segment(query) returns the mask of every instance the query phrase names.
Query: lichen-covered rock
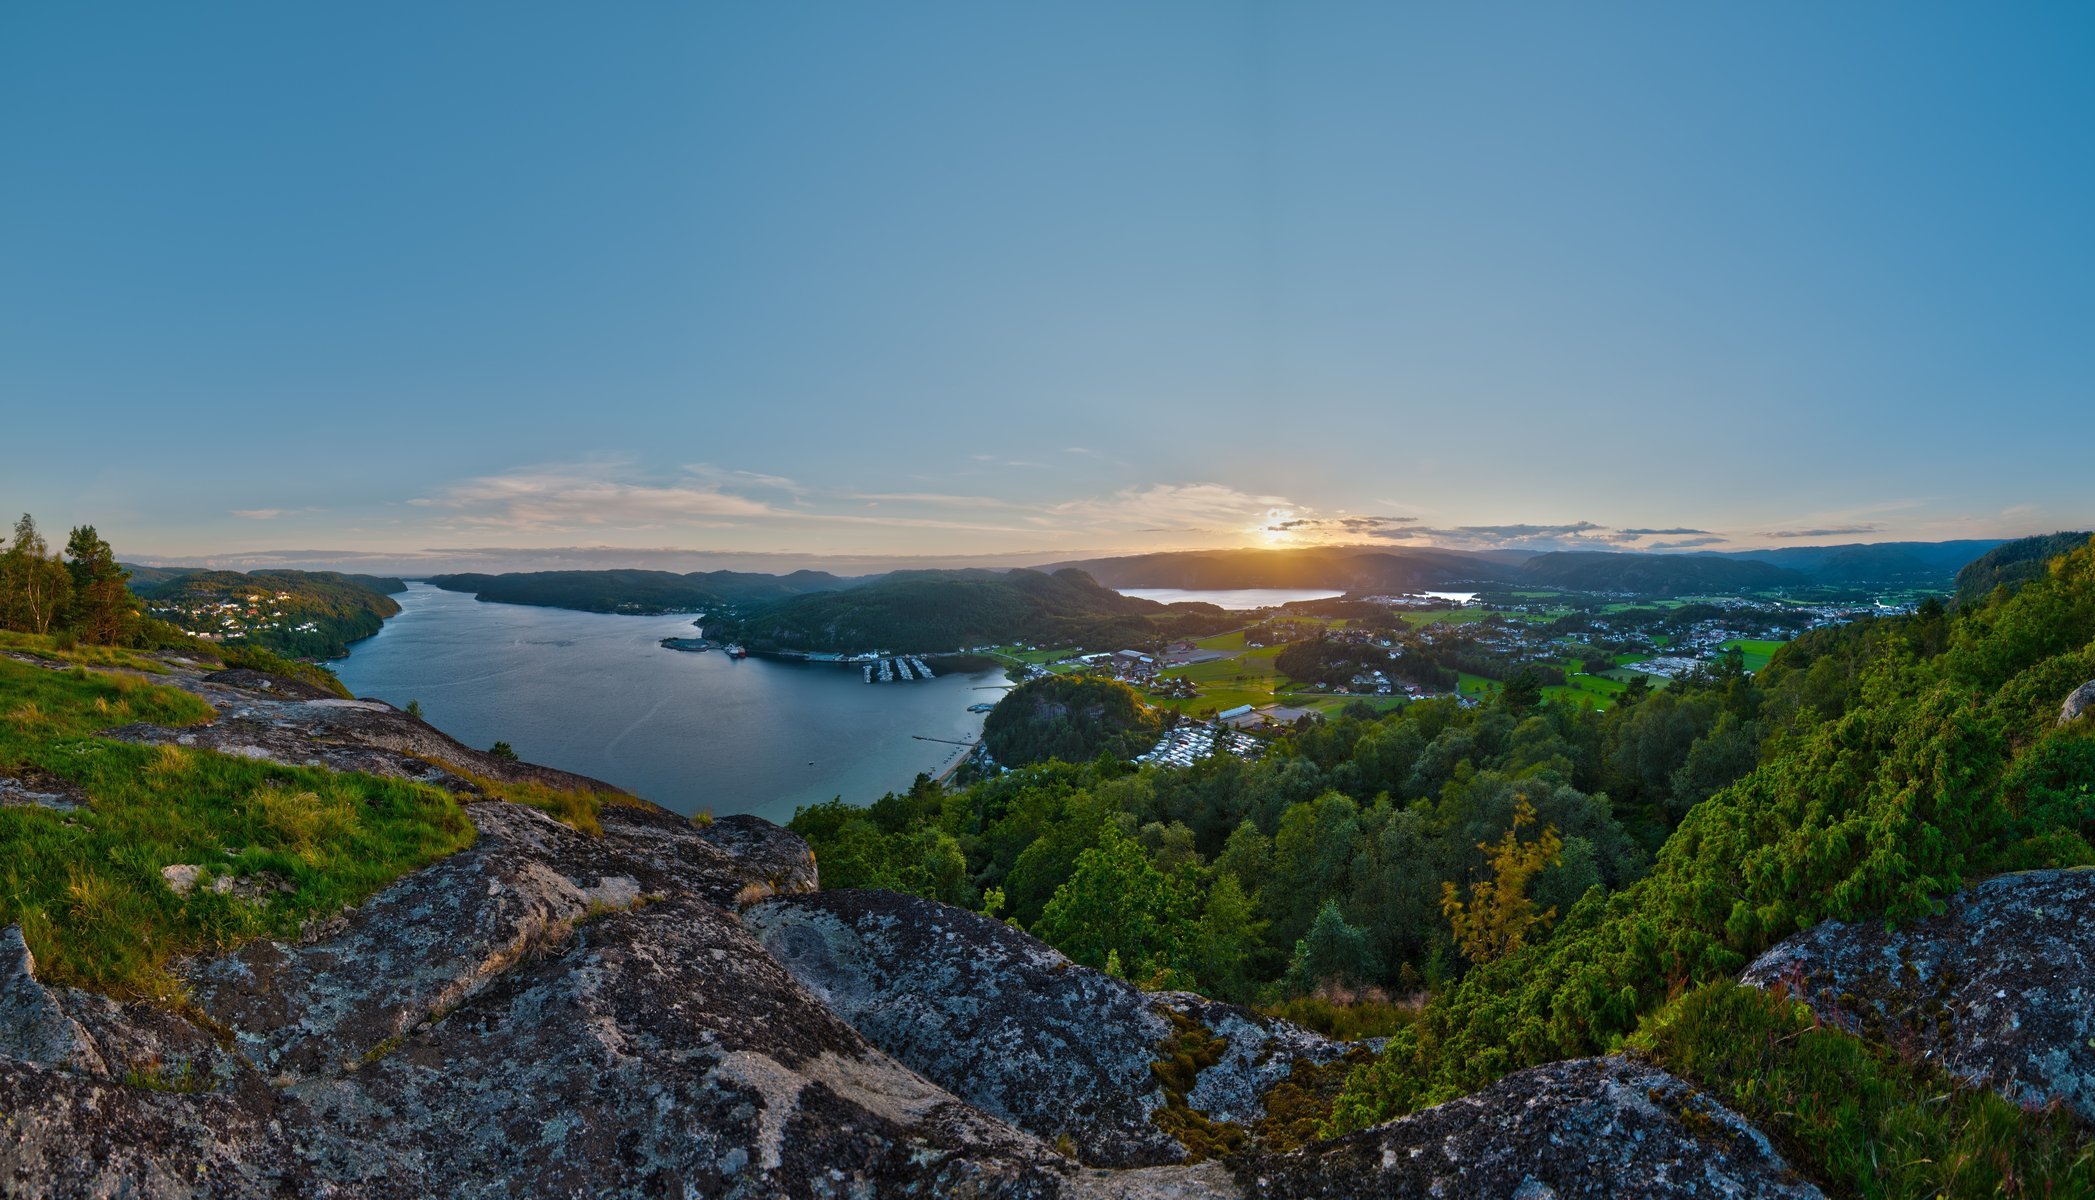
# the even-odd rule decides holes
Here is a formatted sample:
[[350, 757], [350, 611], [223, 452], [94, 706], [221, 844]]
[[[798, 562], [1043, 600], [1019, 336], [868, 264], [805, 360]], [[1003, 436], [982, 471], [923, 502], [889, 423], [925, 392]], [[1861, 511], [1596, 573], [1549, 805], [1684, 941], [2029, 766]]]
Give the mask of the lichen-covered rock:
[[1748, 967], [1742, 978], [1747, 984], [1786, 991], [1809, 1004], [1821, 1019], [1943, 1066], [1957, 1075], [2031, 1107], [2059, 1101], [2095, 1122], [2095, 910], [2095, 870], [2045, 870], [1989, 878], [1949, 898], [1944, 913], [1890, 930], [1875, 922], [1821, 924], [1776, 946]]
[[1661, 1070], [1615, 1056], [1558, 1063], [1514, 1073], [1478, 1093], [1385, 1124], [1284, 1155], [1246, 1159], [1232, 1166], [1247, 1195], [1262, 1200], [1306, 1200], [1352, 1196], [1568, 1200], [1575, 1197], [1691, 1197], [1816, 1200], [1822, 1193], [1791, 1170], [1762, 1133], [1691, 1085]]
[[0, 1056], [31, 1064], [106, 1073], [106, 1065], [84, 1029], [64, 1009], [55, 993], [35, 977], [35, 960], [16, 925], [0, 929]]
[[1247, 1123], [1263, 1115], [1262, 1096], [1300, 1060], [1323, 1062], [1344, 1054], [1349, 1048], [1288, 1024], [1185, 993], [1149, 995], [1112, 976], [1074, 964], [1052, 948], [991, 918], [937, 902], [885, 892], [841, 890], [768, 902], [748, 910], [744, 919], [770, 952], [867, 1039], [934, 1081], [1035, 1136], [1066, 1145], [1086, 1164], [1125, 1166], [1179, 1162], [1188, 1150], [1157, 1118], [1172, 1101], [1154, 1069], [1177, 1027], [1167, 1014], [1178, 1012], [1221, 1041], [1216, 1061], [1202, 1067], [1185, 1099], [1187, 1106], [1214, 1120]]
[[746, 814], [733, 814], [704, 820], [697, 828], [701, 839], [723, 850], [749, 866], [751, 874], [760, 881], [752, 884], [751, 899], [815, 892], [819, 887], [819, 875], [814, 854], [802, 839], [771, 822]]
[[2058, 721], [2058, 725], [2065, 725], [2077, 720], [2095, 708], [2095, 679], [2083, 684], [2067, 697], [2062, 706]]
[[177, 669], [151, 681], [182, 688], [211, 704], [219, 715], [207, 725], [177, 728], [140, 722], [110, 731], [103, 736], [143, 744], [201, 748], [253, 759], [404, 778], [435, 785], [463, 795], [478, 794], [469, 774], [506, 782], [535, 783], [559, 789], [621, 794], [621, 789], [600, 780], [500, 757], [467, 746], [380, 700], [341, 700], [306, 684], [245, 670], [211, 672]]

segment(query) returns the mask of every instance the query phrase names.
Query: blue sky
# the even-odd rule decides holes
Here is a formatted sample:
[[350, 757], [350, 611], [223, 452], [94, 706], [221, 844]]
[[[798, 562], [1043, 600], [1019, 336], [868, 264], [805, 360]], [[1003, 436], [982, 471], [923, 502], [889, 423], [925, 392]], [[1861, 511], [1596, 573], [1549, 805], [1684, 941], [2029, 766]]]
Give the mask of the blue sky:
[[0, 10], [0, 416], [9, 445], [0, 503], [56, 526], [91, 520], [130, 558], [495, 564], [781, 562], [822, 557], [1026, 561], [1070, 553], [1331, 540], [1678, 548], [2017, 534], [2090, 524], [2085, 461], [2095, 437], [2095, 8], [2084, 5], [627, 4], [19, 5]]

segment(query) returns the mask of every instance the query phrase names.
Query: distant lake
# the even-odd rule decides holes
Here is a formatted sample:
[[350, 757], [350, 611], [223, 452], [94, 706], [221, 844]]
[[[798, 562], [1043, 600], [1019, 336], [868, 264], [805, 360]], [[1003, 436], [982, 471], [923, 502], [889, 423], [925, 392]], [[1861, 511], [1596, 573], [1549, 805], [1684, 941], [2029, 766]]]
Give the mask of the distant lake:
[[1291, 602], [1336, 597], [1345, 594], [1339, 589], [1223, 589], [1201, 590], [1158, 588], [1116, 588], [1123, 595], [1165, 603], [1202, 602], [1233, 610], [1245, 610], [1277, 606]]
[[919, 772], [939, 773], [962, 747], [912, 736], [968, 741], [979, 735], [983, 716], [965, 711], [970, 704], [996, 700], [1005, 681], [1000, 670], [944, 676], [928, 681], [866, 685], [859, 667], [729, 658], [722, 652], [685, 653], [659, 647], [659, 638], [694, 634], [690, 616], [618, 616], [482, 602], [416, 582], [398, 597], [403, 611], [334, 666], [350, 691], [402, 706], [419, 699], [428, 722], [478, 749], [506, 740], [525, 759], [602, 779], [679, 812], [753, 813], [783, 824], [799, 806], [840, 796], [858, 804], [907, 787]]

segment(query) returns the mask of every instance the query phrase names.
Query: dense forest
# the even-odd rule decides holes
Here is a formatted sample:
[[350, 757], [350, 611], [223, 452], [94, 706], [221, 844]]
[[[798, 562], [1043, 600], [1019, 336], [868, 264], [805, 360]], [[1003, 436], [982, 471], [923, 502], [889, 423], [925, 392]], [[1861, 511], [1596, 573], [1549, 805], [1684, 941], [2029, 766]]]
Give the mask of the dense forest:
[[610, 613], [652, 614], [705, 611], [750, 601], [760, 601], [851, 586], [855, 581], [816, 571], [798, 571], [782, 575], [724, 571], [683, 573], [638, 569], [526, 572], [495, 575], [466, 573], [435, 575], [428, 582], [446, 590], [472, 593], [485, 601]]
[[745, 607], [735, 618], [707, 622], [708, 635], [739, 641], [753, 649], [857, 652], [878, 649], [906, 653], [941, 653], [979, 645], [1019, 642], [1116, 648], [1178, 637], [1196, 637], [1234, 627], [1242, 620], [1208, 604], [1165, 605], [1120, 595], [1074, 569], [1055, 572], [966, 570], [899, 572], [845, 591], [811, 594]]
[[825, 886], [890, 887], [1003, 916], [1082, 961], [1154, 987], [1189, 987], [1344, 1029], [1394, 1032], [1386, 1052], [1351, 1075], [1326, 1129], [1357, 1128], [1474, 1090], [1515, 1068], [1635, 1045], [1674, 1064], [1778, 1132], [1821, 1174], [1866, 1180], [1881, 1138], [1934, 1147], [1946, 1172], [1993, 1152], [2006, 1173], [2040, 1133], [2005, 1106], [1942, 1097], [1955, 1088], [1929, 1066], [1840, 1058], [1871, 1107], [1832, 1119], [1781, 1088], [1825, 1088], [1830, 1034], [1799, 1040], [1792, 1015], [1773, 1001], [1740, 998], [1728, 982], [1756, 953], [1824, 919], [1901, 920], [1934, 911], [1944, 894], [1988, 872], [2095, 862], [2095, 722], [2056, 725], [2061, 699], [2095, 675], [2095, 546], [2083, 542], [2039, 571], [1963, 605], [1815, 630], [1791, 642], [1756, 676], [1732, 659], [1598, 713], [1509, 690], [1480, 708], [1429, 700], [1380, 718], [1364, 706], [1282, 738], [1257, 762], [1218, 755], [1187, 769], [1139, 768], [1108, 757], [1023, 768], [949, 792], [925, 783], [861, 809], [834, 802], [801, 810], [792, 825], [817, 849]]
[[1129, 759], [1150, 749], [1165, 725], [1163, 715], [1149, 708], [1131, 687], [1114, 680], [1083, 675], [1048, 676], [1027, 682], [1003, 698], [984, 723], [982, 744], [1000, 765], [1023, 766], [1054, 759], [1081, 763], [1102, 754]]
[[157, 582], [130, 581], [131, 588], [145, 600], [149, 611], [189, 632], [223, 640], [240, 641], [296, 658], [337, 658], [347, 655], [349, 643], [377, 633], [385, 620], [401, 611], [391, 595], [406, 589], [403, 581], [391, 578], [293, 570], [263, 570], [250, 573], [211, 571], [167, 573]]

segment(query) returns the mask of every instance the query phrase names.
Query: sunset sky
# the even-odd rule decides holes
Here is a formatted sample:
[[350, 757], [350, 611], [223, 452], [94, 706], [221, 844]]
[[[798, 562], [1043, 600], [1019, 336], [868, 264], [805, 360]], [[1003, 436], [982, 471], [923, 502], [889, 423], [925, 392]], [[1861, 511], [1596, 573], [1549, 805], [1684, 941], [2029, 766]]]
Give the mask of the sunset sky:
[[500, 566], [1031, 560], [1093, 552], [1325, 542], [1664, 549], [1999, 536], [2090, 526], [2095, 377], [2095, 6], [1888, 4], [1224, 4], [7, 4], [0, 13], [0, 506], [57, 527], [93, 521], [129, 560]]

